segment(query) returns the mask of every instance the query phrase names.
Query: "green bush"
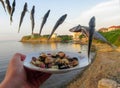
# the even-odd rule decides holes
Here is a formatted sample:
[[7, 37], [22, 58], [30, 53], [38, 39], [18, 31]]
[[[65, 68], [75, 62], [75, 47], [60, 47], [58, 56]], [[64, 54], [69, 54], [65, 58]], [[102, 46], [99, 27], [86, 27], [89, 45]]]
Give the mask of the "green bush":
[[23, 38], [24, 40], [28, 40], [32, 37], [30, 36], [24, 36]]
[[68, 35], [62, 35], [57, 37], [61, 38], [61, 41], [64, 42], [68, 42], [73, 39], [72, 38], [72, 37]]

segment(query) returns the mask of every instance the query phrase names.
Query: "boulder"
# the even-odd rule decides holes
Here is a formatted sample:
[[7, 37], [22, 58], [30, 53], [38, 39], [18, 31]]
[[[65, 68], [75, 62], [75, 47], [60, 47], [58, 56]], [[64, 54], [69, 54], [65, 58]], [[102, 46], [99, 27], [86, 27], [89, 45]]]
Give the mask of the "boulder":
[[98, 88], [117, 88], [117, 82], [113, 80], [104, 78], [102, 79], [98, 82]]

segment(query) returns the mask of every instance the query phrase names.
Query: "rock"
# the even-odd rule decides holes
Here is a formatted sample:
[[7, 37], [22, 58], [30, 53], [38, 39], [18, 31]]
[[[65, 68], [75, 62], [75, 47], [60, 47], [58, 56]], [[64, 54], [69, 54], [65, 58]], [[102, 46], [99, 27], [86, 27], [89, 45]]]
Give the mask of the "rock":
[[98, 88], [117, 88], [117, 82], [113, 80], [104, 78], [102, 79], [98, 82]]

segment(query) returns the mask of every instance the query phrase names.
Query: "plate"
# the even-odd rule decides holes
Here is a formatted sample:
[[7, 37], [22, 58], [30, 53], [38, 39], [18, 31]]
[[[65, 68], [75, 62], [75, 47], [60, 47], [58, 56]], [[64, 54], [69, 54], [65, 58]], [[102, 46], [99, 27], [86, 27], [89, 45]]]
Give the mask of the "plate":
[[81, 53], [69, 52], [65, 52], [63, 51], [67, 56], [72, 57], [77, 57], [78, 59], [79, 64], [77, 66], [70, 68], [65, 69], [61, 69], [47, 68], [42, 68], [35, 66], [34, 65], [30, 63], [32, 59], [32, 57], [39, 57], [40, 54], [44, 52], [45, 53], [55, 53], [56, 52], [56, 53], [60, 51], [40, 51], [40, 52], [33, 53], [29, 54], [26, 55], [26, 59], [24, 61], [24, 66], [30, 69], [43, 72], [55, 74], [58, 73], [59, 74], [60, 73], [64, 73], [75, 70], [81, 69], [87, 66], [88, 64], [89, 66], [88, 58], [87, 57], [80, 54]]

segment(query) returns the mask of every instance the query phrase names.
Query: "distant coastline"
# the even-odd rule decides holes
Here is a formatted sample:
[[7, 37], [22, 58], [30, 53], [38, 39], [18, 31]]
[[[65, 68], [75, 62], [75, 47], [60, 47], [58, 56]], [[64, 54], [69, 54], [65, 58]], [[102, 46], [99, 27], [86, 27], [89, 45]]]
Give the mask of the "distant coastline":
[[33, 34], [35, 35], [31, 35], [23, 36], [21, 40], [19, 41], [21, 42], [34, 43], [41, 43], [45, 42], [43, 43], [56, 42], [68, 42], [72, 40], [71, 36], [67, 35], [58, 36], [54, 37], [51, 37], [48, 41], [48, 36], [50, 35], [46, 35], [40, 36], [37, 34]]
[[[28, 36], [23, 36], [20, 41], [20, 42], [27, 43], [34, 43], [32, 44], [39, 43], [69, 43], [82, 44], [83, 45], [89, 43], [85, 40], [84, 39], [75, 41], [71, 38], [63, 36], [61, 37], [51, 38], [49, 41], [47, 37], [36, 37], [38, 38], [34, 37], [30, 37], [30, 35]], [[68, 34], [67, 36], [69, 36]]]
[[21, 42], [22, 42], [26, 43], [24, 42], [29, 43], [40, 43], [45, 42], [43, 43], [52, 42], [60, 42], [62, 41], [58, 38], [53, 38], [49, 40], [46, 38], [38, 38], [34, 39], [34, 38], [27, 39], [23, 37], [20, 41]]

